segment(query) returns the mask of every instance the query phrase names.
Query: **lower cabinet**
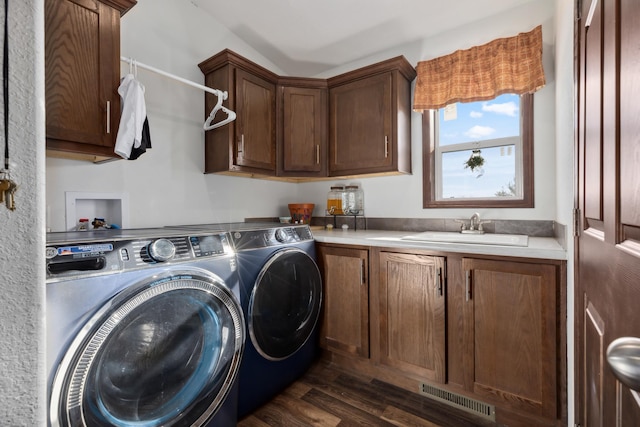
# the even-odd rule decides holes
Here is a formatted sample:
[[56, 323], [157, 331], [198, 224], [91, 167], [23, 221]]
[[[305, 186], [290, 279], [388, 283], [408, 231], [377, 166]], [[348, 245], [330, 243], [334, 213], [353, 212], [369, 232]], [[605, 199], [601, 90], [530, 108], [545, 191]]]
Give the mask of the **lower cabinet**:
[[[558, 377], [559, 357], [562, 353], [560, 346], [560, 321], [565, 322], [558, 316], [559, 300], [557, 270], [555, 265], [514, 261], [462, 258], [465, 282], [464, 289], [466, 309], [462, 311], [464, 317], [455, 323], [463, 325], [468, 337], [466, 357], [468, 365], [466, 382], [470, 391], [478, 398], [511, 410], [519, 411], [551, 420], [560, 418], [558, 401], [561, 382]], [[461, 314], [451, 313], [451, 318], [455, 319]]]
[[324, 307], [320, 343], [321, 347], [327, 350], [350, 354], [365, 358], [369, 358], [369, 284], [368, 280], [369, 264], [369, 251], [365, 249], [346, 247], [341, 247], [318, 245], [318, 261], [324, 282]]
[[379, 276], [378, 291], [379, 305], [378, 309], [380, 352], [380, 363], [443, 384], [446, 378], [445, 373], [446, 362], [445, 353], [445, 258], [415, 254], [387, 252], [380, 252], [378, 256]]
[[470, 398], [494, 407], [497, 423], [513, 426], [566, 426], [567, 414], [566, 383], [566, 263], [561, 261], [488, 256], [480, 258], [454, 253], [327, 244], [318, 243], [317, 248], [325, 288], [324, 315], [321, 333], [321, 346], [330, 354], [340, 355], [336, 360], [364, 373], [415, 392], [423, 382], [460, 396]]

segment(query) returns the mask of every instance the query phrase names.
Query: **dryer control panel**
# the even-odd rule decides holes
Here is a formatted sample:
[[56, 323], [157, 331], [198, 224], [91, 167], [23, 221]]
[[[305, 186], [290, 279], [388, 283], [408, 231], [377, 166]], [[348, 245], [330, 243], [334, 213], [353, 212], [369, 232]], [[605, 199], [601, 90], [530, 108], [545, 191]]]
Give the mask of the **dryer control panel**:
[[309, 227], [305, 225], [304, 226], [278, 227], [256, 230], [241, 230], [231, 231], [231, 238], [236, 250], [246, 250], [285, 245], [295, 243], [297, 243], [314, 240]]

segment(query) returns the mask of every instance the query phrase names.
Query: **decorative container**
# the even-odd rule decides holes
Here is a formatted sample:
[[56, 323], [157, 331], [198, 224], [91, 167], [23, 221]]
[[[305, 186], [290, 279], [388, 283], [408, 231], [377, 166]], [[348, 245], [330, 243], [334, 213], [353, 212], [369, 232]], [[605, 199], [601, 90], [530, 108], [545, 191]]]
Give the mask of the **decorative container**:
[[289, 204], [288, 206], [291, 216], [291, 223], [296, 224], [310, 224], [311, 219], [313, 210], [315, 205], [310, 203], [304, 203], [302, 204]]

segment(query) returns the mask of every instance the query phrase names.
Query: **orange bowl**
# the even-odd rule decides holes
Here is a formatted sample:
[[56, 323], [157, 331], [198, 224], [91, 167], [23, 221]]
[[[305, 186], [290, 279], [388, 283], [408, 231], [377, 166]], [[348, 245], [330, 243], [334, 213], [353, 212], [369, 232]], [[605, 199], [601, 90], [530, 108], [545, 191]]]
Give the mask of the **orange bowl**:
[[306, 203], [304, 204], [287, 204], [291, 215], [291, 222], [301, 224], [310, 224], [311, 219], [313, 210], [315, 205], [313, 204]]

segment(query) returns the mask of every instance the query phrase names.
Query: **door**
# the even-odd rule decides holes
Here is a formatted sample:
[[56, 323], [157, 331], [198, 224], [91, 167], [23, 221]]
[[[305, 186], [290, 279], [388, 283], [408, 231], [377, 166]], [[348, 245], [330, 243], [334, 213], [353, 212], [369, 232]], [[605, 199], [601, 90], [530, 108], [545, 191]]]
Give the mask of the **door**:
[[250, 338], [257, 352], [265, 358], [272, 361], [284, 360], [297, 352], [313, 335], [320, 312], [322, 299], [322, 283], [319, 270], [314, 260], [301, 249], [289, 248], [278, 252], [267, 261], [258, 276], [250, 298], [247, 315]]
[[576, 247], [575, 321], [576, 385], [576, 422], [582, 426], [640, 426], [640, 396], [618, 380], [607, 362], [607, 348], [618, 337], [640, 337], [640, 223], [640, 144], [637, 139], [640, 132], [640, 113], [638, 76], [640, 69], [637, 52], [640, 48], [640, 30], [636, 24], [640, 16], [640, 3], [632, 0], [585, 0], [580, 11], [578, 54], [578, 205], [581, 219]]
[[330, 88], [330, 148], [329, 171], [331, 176], [367, 173], [388, 172], [393, 163], [393, 145], [394, 141], [392, 125], [393, 110], [392, 101], [393, 75], [389, 72], [357, 80], [353, 82]]
[[85, 324], [70, 344], [60, 362], [51, 387], [49, 415], [52, 426], [148, 426], [202, 426], [214, 416], [227, 397], [236, 379], [244, 345], [244, 318], [238, 300], [218, 276], [203, 270], [191, 268], [170, 270], [135, 284], [105, 302]]
[[411, 373], [435, 382], [444, 383], [446, 379], [445, 332], [445, 270], [445, 258], [433, 256], [386, 252], [380, 252], [379, 257], [380, 278], [379, 285], [379, 307], [380, 363], [392, 367]]
[[558, 372], [563, 372], [559, 365], [561, 358], [558, 318], [557, 271], [555, 265], [511, 261], [463, 258], [462, 265], [465, 272], [466, 303], [470, 312], [466, 322], [472, 329], [468, 345], [472, 365], [470, 382], [474, 395], [541, 418], [531, 420], [529, 425], [549, 425], [550, 420], [561, 418], [558, 410], [560, 385], [557, 379]]
[[115, 157], [113, 150], [120, 117], [120, 98], [117, 92], [120, 74], [120, 11], [99, 1], [90, 2], [75, 0], [46, 0], [45, 5], [45, 55], [46, 127], [47, 147], [56, 150], [84, 153]]
[[364, 249], [354, 248], [334, 247], [319, 245], [318, 252], [325, 284], [325, 300], [323, 322], [321, 332], [320, 345], [327, 350], [336, 351], [369, 358], [369, 284], [368, 251]]
[[269, 81], [238, 68], [235, 70], [236, 84], [236, 108], [237, 118], [235, 123], [236, 129], [236, 141], [235, 164], [242, 167], [258, 169], [275, 174], [276, 167], [275, 112], [275, 85]]
[[278, 140], [278, 175], [283, 176], [310, 176], [321, 177], [327, 175], [327, 103], [327, 88], [285, 86], [279, 88], [282, 105], [281, 136]]

